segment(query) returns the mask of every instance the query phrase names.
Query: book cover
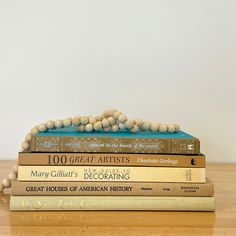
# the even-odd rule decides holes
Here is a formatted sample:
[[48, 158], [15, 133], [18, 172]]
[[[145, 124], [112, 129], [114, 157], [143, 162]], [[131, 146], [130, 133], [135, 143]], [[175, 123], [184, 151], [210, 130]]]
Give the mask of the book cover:
[[166, 211], [164, 210], [173, 211], [215, 211], [215, 204], [214, 197], [167, 197], [155, 196], [157, 197], [149, 196], [11, 196], [10, 201], [10, 211], [41, 211], [45, 210], [49, 211], [52, 210], [56, 211], [65, 210], [149, 210], [153, 211], [157, 210]]
[[132, 196], [213, 196], [214, 190], [212, 182], [207, 179], [206, 183], [167, 183], [137, 182], [81, 182], [25, 182], [13, 181], [11, 188], [11, 195], [42, 195], [49, 196], [51, 195], [58, 196], [69, 195], [67, 196], [78, 195], [82, 195], [107, 196], [111, 195]]
[[18, 180], [21, 181], [110, 181], [147, 182], [188, 182], [205, 183], [206, 179], [205, 168], [184, 168], [162, 167], [141, 167], [99, 166], [18, 166]]
[[30, 143], [29, 152], [86, 152], [119, 153], [148, 153], [171, 154], [200, 154], [200, 140], [182, 131], [174, 133], [163, 133], [142, 131], [137, 133], [131, 133], [126, 131], [122, 132], [122, 131], [116, 133], [110, 132], [103, 132], [99, 131], [88, 133], [78, 132], [74, 126], [70, 127], [52, 130], [48, 130], [47, 132], [39, 133], [37, 135], [33, 135]]
[[72, 165], [97, 165], [120, 166], [146, 166], [169, 167], [182, 167], [201, 168], [205, 168], [205, 163], [206, 157], [203, 155], [185, 155], [153, 154], [149, 154], [113, 153], [31, 153], [19, 152], [18, 163], [20, 165], [63, 165], [67, 166]]

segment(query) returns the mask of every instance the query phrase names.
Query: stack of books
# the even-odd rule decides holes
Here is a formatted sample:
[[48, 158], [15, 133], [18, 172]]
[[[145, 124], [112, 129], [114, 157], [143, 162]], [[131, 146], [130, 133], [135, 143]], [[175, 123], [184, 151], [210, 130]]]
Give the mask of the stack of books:
[[85, 133], [77, 132], [74, 126], [70, 127], [52, 130], [34, 135], [30, 142], [29, 152], [20, 152], [18, 160], [18, 180], [13, 182], [10, 203], [10, 209], [14, 211], [66, 210], [158, 210], [181, 211], [214, 211], [215, 207], [213, 192], [213, 185], [210, 180], [206, 178], [206, 156], [200, 153], [200, 140], [182, 131], [174, 133], [164, 133], [141, 131], [137, 133], [121, 132], [114, 133], [108, 132], [98, 132]]

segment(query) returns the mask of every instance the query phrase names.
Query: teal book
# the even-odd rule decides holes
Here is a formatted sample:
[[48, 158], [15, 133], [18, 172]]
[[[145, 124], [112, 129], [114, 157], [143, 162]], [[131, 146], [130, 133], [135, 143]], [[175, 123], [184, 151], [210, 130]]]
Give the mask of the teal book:
[[31, 136], [33, 137], [30, 142], [29, 152], [60, 152], [95, 153], [135, 153], [158, 154], [200, 154], [200, 143], [199, 139], [194, 137], [191, 135], [181, 131], [174, 133], [165, 133], [142, 131], [136, 133], [132, 133], [127, 131], [111, 132], [97, 131], [88, 133], [82, 132], [78, 132], [74, 126], [71, 127], [51, 130]]

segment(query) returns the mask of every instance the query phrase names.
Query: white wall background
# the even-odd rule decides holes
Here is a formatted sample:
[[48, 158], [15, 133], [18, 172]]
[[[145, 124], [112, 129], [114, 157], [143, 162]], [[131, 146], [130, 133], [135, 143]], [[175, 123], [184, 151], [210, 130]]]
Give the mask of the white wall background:
[[114, 1], [110, 0], [78, 1], [29, 0], [25, 1], [0, 0], [0, 159], [16, 159], [18, 151], [25, 134], [35, 124], [51, 119], [63, 118], [78, 114], [97, 114], [106, 108], [117, 108], [125, 112], [131, 117], [138, 117], [165, 122], [177, 122], [187, 131], [200, 138], [202, 143], [202, 152], [208, 155], [208, 162], [235, 162], [236, 104], [236, 1], [214, 0], [203, 0], [193, 1], [185, 0], [154, 1], [126, 0]]

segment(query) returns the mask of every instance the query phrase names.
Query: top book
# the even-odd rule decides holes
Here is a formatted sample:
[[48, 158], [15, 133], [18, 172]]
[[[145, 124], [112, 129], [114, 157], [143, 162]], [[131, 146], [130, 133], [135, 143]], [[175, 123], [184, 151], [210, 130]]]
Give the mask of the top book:
[[104, 153], [136, 153], [169, 154], [200, 154], [200, 140], [182, 131], [174, 133], [164, 133], [143, 131], [136, 133], [132, 133], [125, 131], [115, 132], [117, 133], [100, 131], [86, 133], [78, 132], [74, 126], [53, 130], [51, 129], [46, 132], [33, 135], [30, 144], [29, 151], [32, 152], [89, 152], [97, 153], [95, 152]]

